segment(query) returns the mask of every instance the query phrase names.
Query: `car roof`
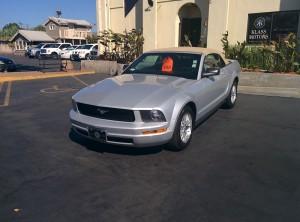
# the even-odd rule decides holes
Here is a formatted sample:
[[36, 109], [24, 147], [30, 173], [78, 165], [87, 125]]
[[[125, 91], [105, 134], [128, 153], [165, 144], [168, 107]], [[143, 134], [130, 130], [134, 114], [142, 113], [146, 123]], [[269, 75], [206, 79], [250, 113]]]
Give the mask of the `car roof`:
[[228, 59], [227, 61], [223, 53], [217, 50], [212, 49], [208, 48], [196, 47], [172, 47], [170, 48], [161, 48], [148, 51], [145, 53], [163, 52], [173, 52], [188, 53], [199, 54], [203, 55], [214, 54], [219, 54], [223, 59], [226, 63], [228, 63]]

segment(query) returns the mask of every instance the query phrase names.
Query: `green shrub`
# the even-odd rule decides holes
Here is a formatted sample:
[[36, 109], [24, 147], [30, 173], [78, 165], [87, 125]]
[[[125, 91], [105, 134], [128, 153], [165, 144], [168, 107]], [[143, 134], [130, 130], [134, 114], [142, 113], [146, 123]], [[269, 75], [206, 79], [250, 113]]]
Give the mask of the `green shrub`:
[[116, 33], [111, 30], [105, 30], [101, 32], [98, 38], [100, 43], [104, 49], [103, 55], [103, 59], [107, 60], [116, 61], [122, 63], [129, 63], [139, 56], [143, 50], [144, 39], [141, 32], [134, 29], [130, 31], [124, 31], [124, 33]]
[[272, 42], [268, 44], [254, 45], [246, 44], [246, 42], [242, 43], [238, 42], [234, 45], [230, 45], [228, 41], [228, 32], [226, 32], [221, 40], [226, 58], [238, 60], [241, 65], [241, 67], [254, 70], [258, 69], [271, 72], [284, 72], [299, 71], [299, 53], [297, 53], [297, 36], [293, 33], [289, 34], [285, 39], [282, 39], [277, 42]]

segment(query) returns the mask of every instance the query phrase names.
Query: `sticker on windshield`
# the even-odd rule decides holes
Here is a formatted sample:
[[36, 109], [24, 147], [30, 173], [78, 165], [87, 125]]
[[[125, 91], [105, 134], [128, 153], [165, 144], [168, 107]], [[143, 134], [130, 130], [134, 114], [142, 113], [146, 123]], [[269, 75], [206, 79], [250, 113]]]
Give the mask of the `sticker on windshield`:
[[163, 63], [161, 71], [167, 73], [172, 73], [173, 71], [173, 60], [172, 58], [168, 56], [169, 57], [166, 57], [163, 61]]
[[197, 66], [198, 61], [197, 60], [193, 60], [192, 68], [196, 68]]

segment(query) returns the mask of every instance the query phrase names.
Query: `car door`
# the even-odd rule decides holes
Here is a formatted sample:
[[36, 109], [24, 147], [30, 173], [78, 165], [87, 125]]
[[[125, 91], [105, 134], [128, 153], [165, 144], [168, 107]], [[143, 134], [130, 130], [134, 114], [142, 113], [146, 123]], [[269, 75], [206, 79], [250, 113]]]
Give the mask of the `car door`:
[[197, 119], [201, 118], [203, 116], [208, 112], [210, 111], [212, 102], [214, 103], [214, 101], [216, 97], [216, 91], [215, 78], [214, 76], [208, 77], [203, 77], [203, 72], [205, 72], [208, 68], [212, 68], [215, 67], [214, 63], [215, 65], [214, 57], [208, 56], [203, 57], [205, 58], [202, 57], [201, 61], [203, 65], [200, 68], [197, 81], [190, 88], [192, 92], [193, 95], [195, 95], [194, 100], [196, 101], [197, 111]]
[[202, 72], [203, 74], [207, 69], [208, 68], [219, 68], [220, 70], [219, 75], [217, 75], [209, 77], [201, 77], [206, 79], [207, 81], [211, 81], [212, 85], [211, 88], [214, 90], [210, 93], [212, 93], [213, 99], [216, 103], [219, 103], [224, 97], [226, 93], [228, 87], [229, 79], [230, 77], [226, 71], [226, 65], [224, 61], [220, 55], [215, 53], [211, 53], [213, 54], [208, 54], [205, 58], [204, 62], [204, 66]]
[[[205, 56], [203, 63], [203, 67], [201, 73], [201, 77], [197, 84], [197, 100], [198, 114], [200, 117], [214, 108], [224, 99], [222, 95], [226, 89], [226, 77], [224, 71], [225, 63], [221, 57], [217, 53], [213, 53]], [[203, 74], [210, 68], [219, 68], [220, 70], [219, 75], [204, 77]]]

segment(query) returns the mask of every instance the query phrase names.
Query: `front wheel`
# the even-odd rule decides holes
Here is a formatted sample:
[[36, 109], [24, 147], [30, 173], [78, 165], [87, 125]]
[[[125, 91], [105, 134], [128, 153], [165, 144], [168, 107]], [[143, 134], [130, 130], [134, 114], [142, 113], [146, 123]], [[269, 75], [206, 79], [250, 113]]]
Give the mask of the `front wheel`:
[[54, 59], [58, 59], [58, 57], [59, 57], [57, 53], [53, 52], [52, 54], [51, 52], [51, 57]]
[[229, 94], [225, 100], [223, 107], [224, 105], [224, 107], [229, 109], [233, 108], [236, 102], [237, 98], [237, 88], [238, 84], [237, 81], [235, 81], [232, 86]]
[[86, 60], [91, 60], [90, 54], [86, 54], [85, 57]]
[[175, 151], [179, 151], [185, 149], [189, 144], [192, 138], [193, 129], [194, 125], [194, 114], [191, 108], [187, 106], [181, 112], [177, 121], [173, 135], [172, 139], [169, 144], [170, 149]]
[[40, 59], [40, 52], [36, 52], [35, 57], [38, 59]]

